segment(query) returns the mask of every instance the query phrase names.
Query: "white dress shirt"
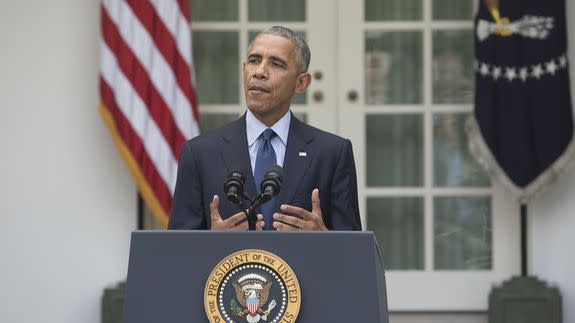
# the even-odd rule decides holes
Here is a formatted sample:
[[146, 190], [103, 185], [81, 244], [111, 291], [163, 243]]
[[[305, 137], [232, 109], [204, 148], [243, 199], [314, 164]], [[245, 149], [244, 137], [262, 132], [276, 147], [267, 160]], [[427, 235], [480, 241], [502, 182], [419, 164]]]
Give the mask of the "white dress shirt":
[[[249, 149], [250, 161], [252, 170], [252, 174], [254, 173], [257, 153], [259, 147], [264, 140], [261, 136], [262, 132], [268, 128], [267, 126], [260, 121], [248, 110], [246, 114], [246, 127], [247, 141]], [[274, 149], [276, 155], [277, 163], [282, 168], [287, 144], [290, 123], [291, 121], [291, 113], [289, 110], [286, 114], [270, 128], [277, 134], [271, 139], [271, 143]]]

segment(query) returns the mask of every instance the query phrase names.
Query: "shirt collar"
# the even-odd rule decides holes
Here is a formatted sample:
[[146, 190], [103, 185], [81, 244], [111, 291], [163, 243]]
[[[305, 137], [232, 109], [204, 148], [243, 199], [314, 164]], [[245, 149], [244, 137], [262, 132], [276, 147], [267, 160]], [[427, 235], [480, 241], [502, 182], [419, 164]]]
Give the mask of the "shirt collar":
[[[264, 130], [268, 128], [267, 126], [260, 121], [254, 116], [250, 110], [247, 110], [246, 117], [246, 130], [247, 136], [248, 146], [252, 146], [254, 143]], [[291, 111], [289, 110], [283, 117], [274, 124], [271, 128], [281, 140], [285, 147], [287, 145], [287, 141], [291, 119]]]

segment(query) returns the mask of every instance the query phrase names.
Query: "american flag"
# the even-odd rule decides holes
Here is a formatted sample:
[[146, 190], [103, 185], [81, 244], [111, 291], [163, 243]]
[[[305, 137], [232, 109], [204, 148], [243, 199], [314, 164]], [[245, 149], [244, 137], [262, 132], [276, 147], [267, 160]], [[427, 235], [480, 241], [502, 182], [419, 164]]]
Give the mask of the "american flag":
[[101, 4], [101, 23], [100, 70], [99, 81], [101, 100], [100, 111], [118, 149], [129, 168], [142, 196], [160, 223], [167, 225], [176, 180], [178, 159], [182, 143], [199, 134], [197, 100], [193, 84], [194, 80], [188, 3], [184, 0], [103, 0]]

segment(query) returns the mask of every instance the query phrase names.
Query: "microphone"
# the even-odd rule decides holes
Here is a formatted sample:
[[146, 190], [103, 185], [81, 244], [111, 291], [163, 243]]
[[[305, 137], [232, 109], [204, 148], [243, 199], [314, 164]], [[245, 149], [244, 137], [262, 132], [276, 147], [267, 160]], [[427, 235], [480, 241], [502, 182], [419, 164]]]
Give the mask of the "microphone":
[[281, 187], [283, 179], [282, 174], [283, 172], [281, 167], [277, 165], [272, 165], [269, 169], [265, 174], [260, 186], [261, 193], [254, 200], [252, 207], [254, 209], [269, 201], [280, 193]]
[[[224, 183], [224, 191], [228, 200], [237, 205], [245, 212], [248, 222], [249, 230], [255, 230], [257, 220], [256, 209], [279, 194], [282, 183], [282, 168], [277, 165], [273, 165], [265, 174], [260, 187], [261, 193], [253, 200], [244, 193], [245, 179], [244, 175], [239, 171], [233, 171], [229, 173]], [[250, 208], [246, 210], [244, 199], [251, 202]]]
[[243, 174], [239, 171], [232, 171], [227, 177], [224, 183], [224, 191], [226, 194], [228, 200], [235, 204], [239, 205], [243, 210], [244, 208], [243, 198], [245, 198], [244, 192], [245, 178]]
[[264, 176], [260, 188], [262, 196], [261, 201], [261, 205], [267, 202], [279, 194], [283, 180], [282, 175], [282, 168], [277, 165], [273, 165]]

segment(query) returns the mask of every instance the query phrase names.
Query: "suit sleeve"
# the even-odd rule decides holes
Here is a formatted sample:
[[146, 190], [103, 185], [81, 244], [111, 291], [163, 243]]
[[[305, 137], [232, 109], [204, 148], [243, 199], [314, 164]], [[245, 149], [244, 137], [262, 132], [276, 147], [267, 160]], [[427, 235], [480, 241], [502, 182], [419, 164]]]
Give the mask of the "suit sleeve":
[[178, 229], [195, 230], [207, 228], [206, 220], [203, 215], [203, 201], [202, 186], [200, 174], [197, 164], [197, 161], [192, 152], [192, 146], [190, 142], [186, 142], [182, 147], [179, 161], [176, 184], [169, 221], [168, 229]]
[[339, 155], [339, 160], [336, 167], [333, 180], [331, 186], [331, 222], [332, 230], [361, 230], [361, 222], [359, 212], [358, 199], [356, 171], [351, 141], [347, 139], [343, 142]]

